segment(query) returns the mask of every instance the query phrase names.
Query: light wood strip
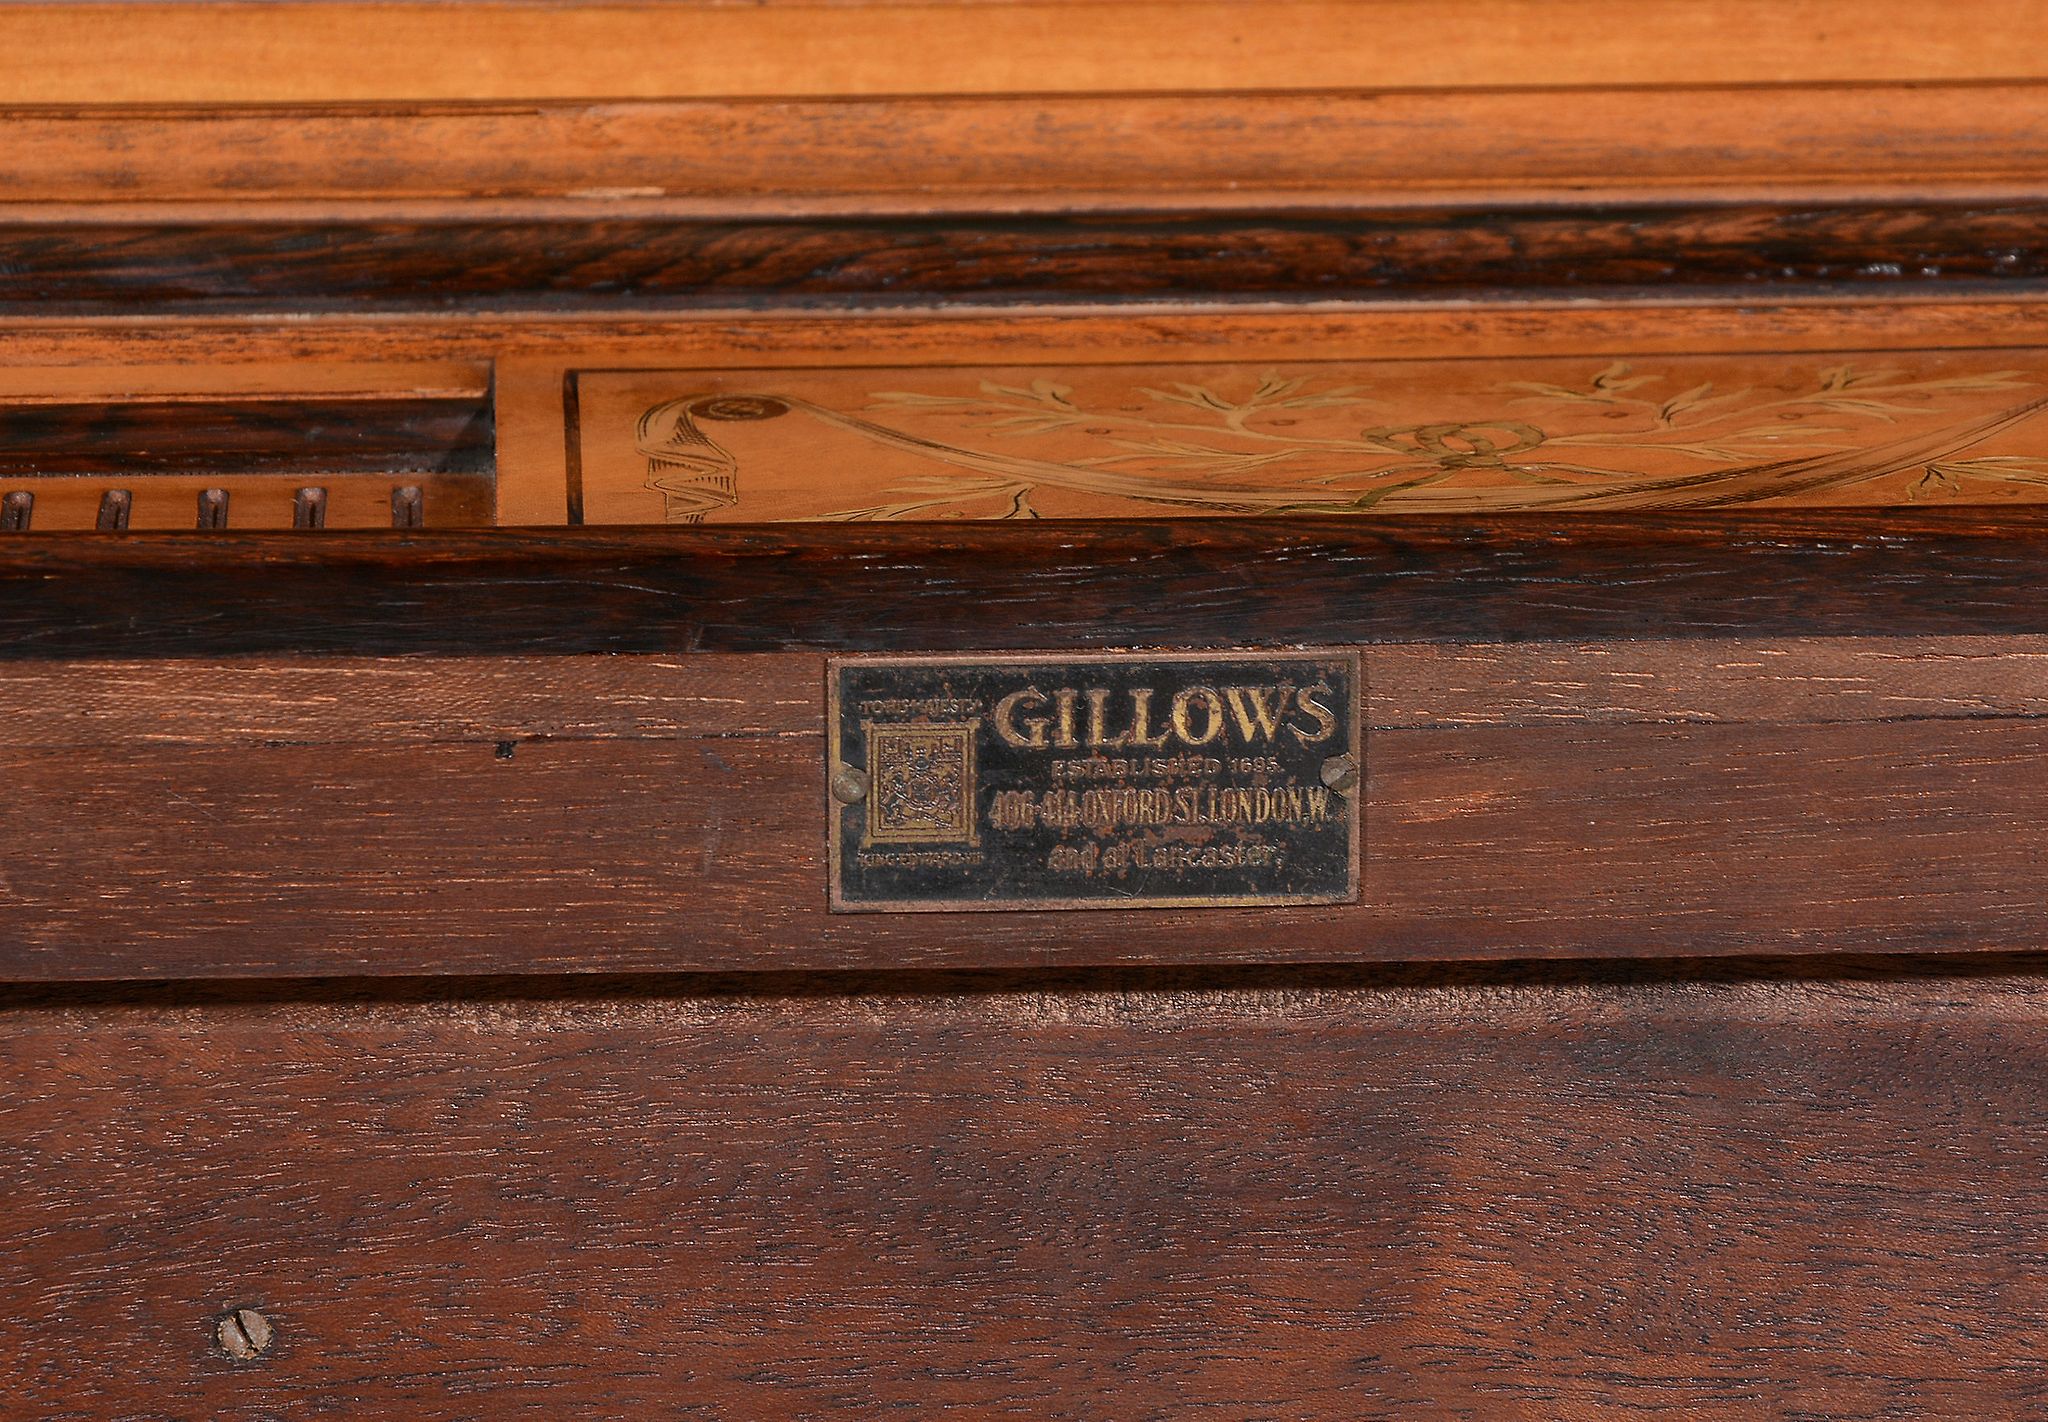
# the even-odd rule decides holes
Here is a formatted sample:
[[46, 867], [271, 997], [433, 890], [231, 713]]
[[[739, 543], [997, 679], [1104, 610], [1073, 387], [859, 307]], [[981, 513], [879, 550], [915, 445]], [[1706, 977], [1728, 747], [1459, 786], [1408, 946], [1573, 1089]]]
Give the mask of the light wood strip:
[[0, 214], [153, 220], [161, 204], [193, 205], [186, 215], [219, 219], [245, 209], [303, 218], [375, 211], [418, 215], [607, 212], [668, 215], [1032, 209], [1229, 208], [1703, 198], [2018, 196], [2048, 192], [2048, 89], [2034, 83], [1789, 88], [1541, 89], [1147, 96], [1130, 94], [776, 102], [682, 102], [222, 110], [0, 110]]
[[1338, 360], [1483, 353], [1487, 356], [1876, 350], [2038, 346], [2048, 339], [2048, 296], [2016, 294], [2006, 298], [1904, 297], [1887, 300], [1816, 297], [1770, 301], [1518, 302], [1378, 302], [1279, 311], [1208, 304], [1133, 308], [983, 309], [957, 305], [942, 314], [882, 312], [788, 315], [717, 312], [490, 313], [204, 318], [169, 325], [148, 316], [75, 319], [0, 317], [0, 365], [51, 367], [183, 361], [264, 362], [516, 358], [552, 367], [538, 416], [552, 420], [557, 482], [560, 458], [560, 370], [566, 365], [635, 364], [652, 368], [902, 364], [1115, 363], [1148, 360]]
[[0, 6], [0, 92], [21, 103], [197, 103], [1123, 90], [1300, 89], [1366, 85], [1411, 88], [1523, 85], [1973, 80], [2048, 76], [2048, 12], [2027, 0], [1974, 0], [1964, 16], [1909, 0], [1866, 0], [1848, 12], [1832, 0], [1435, 0], [1109, 0], [1020, 3], [725, 4], [686, 0], [598, 3], [522, 0], [457, 5], [326, 0], [303, 3], [158, 3]]
[[75, 402], [85, 400], [215, 401], [222, 398], [316, 395], [381, 399], [396, 397], [447, 399], [488, 397], [491, 387], [491, 369], [483, 363], [341, 364], [265, 364], [244, 362], [219, 365], [142, 365], [111, 367], [25, 367], [0, 363], [0, 400], [10, 405]]

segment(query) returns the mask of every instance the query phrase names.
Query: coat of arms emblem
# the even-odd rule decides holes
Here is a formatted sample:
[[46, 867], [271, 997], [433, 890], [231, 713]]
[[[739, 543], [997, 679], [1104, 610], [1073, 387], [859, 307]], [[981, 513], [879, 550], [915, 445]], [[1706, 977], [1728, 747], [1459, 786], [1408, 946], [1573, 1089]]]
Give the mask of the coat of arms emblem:
[[884, 725], [867, 722], [865, 728], [871, 786], [863, 836], [864, 844], [974, 843], [978, 840], [975, 810], [975, 722]]

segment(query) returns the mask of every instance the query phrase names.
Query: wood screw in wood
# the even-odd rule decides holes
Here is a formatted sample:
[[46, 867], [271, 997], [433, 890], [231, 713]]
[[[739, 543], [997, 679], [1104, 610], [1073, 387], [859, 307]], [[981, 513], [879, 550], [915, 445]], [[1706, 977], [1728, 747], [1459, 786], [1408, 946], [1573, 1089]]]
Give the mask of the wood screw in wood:
[[1349, 794], [1356, 788], [1358, 781], [1358, 764], [1352, 755], [1340, 755], [1326, 760], [1321, 766], [1320, 777], [1325, 786], [1341, 794]]
[[831, 776], [830, 793], [837, 802], [850, 805], [864, 799], [868, 792], [869, 782], [864, 770], [852, 767], [841, 767]]
[[244, 1307], [222, 1314], [216, 1321], [215, 1335], [220, 1348], [231, 1358], [241, 1361], [253, 1360], [268, 1350], [274, 1338], [274, 1330], [266, 1315], [257, 1309]]

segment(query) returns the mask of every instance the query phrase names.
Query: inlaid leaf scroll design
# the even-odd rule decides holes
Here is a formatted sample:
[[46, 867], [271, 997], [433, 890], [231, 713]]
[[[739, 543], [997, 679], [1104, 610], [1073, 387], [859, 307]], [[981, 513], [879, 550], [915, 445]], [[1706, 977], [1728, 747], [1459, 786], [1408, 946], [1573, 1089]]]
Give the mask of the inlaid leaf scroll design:
[[659, 469], [716, 463], [733, 500], [744, 499], [728, 457], [696, 422], [781, 415], [811, 420], [916, 461], [870, 496], [816, 516], [845, 520], [1037, 518], [1048, 490], [1170, 512], [1343, 515], [1397, 509], [1674, 508], [1769, 502], [1897, 480], [1898, 501], [1923, 501], [2048, 486], [2048, 457], [1978, 448], [2042, 410], [2041, 382], [2018, 370], [1919, 373], [1894, 364], [1835, 363], [1778, 383], [1724, 383], [1611, 360], [1573, 380], [1505, 379], [1434, 407], [1429, 391], [1376, 387], [1355, 368], [1120, 383], [1083, 370], [1064, 378], [982, 379], [973, 394], [895, 389], [873, 391], [856, 411], [787, 392], [691, 397], [651, 409], [641, 422], [652, 487], [666, 489]]

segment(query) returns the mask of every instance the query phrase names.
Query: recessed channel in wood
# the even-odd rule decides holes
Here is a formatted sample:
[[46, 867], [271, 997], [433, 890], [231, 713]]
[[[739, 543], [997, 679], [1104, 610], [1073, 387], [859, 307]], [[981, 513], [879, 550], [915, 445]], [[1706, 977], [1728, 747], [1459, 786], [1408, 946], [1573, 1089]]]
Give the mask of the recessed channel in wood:
[[488, 392], [362, 394], [193, 392], [171, 397], [130, 396], [91, 400], [0, 395], [0, 475], [28, 499], [19, 516], [0, 518], [0, 529], [24, 532], [33, 507], [37, 530], [337, 528], [421, 527], [430, 501], [436, 517], [452, 524], [490, 522], [496, 469], [492, 412]]

